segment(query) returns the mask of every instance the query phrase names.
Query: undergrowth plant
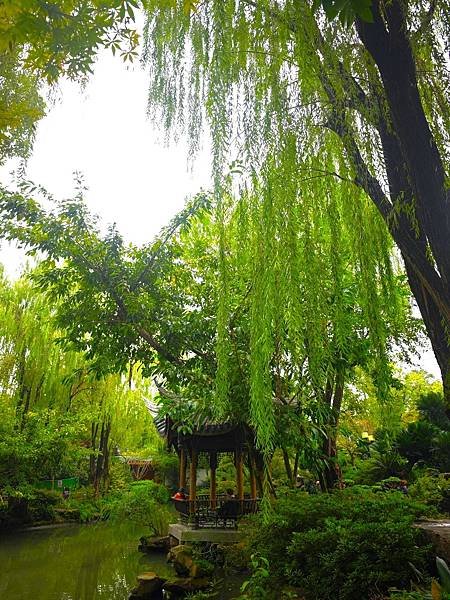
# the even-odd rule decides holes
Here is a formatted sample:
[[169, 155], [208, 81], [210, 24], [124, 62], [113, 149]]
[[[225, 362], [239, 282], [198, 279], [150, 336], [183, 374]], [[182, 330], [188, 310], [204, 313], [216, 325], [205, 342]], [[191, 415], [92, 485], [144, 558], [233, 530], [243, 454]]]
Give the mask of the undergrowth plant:
[[249, 543], [255, 552], [266, 558], [270, 567], [270, 574], [267, 578], [267, 586], [275, 586], [286, 583], [303, 589], [306, 600], [353, 600], [357, 598], [368, 598], [376, 593], [384, 594], [392, 587], [407, 589], [411, 580], [416, 577], [416, 569], [426, 573], [430, 572], [429, 556], [430, 548], [427, 544], [423, 532], [412, 526], [416, 520], [430, 512], [426, 505], [414, 501], [399, 492], [377, 493], [359, 487], [327, 494], [310, 495], [300, 492], [295, 492], [276, 502], [272, 514], [262, 528], [259, 516], [248, 527]]

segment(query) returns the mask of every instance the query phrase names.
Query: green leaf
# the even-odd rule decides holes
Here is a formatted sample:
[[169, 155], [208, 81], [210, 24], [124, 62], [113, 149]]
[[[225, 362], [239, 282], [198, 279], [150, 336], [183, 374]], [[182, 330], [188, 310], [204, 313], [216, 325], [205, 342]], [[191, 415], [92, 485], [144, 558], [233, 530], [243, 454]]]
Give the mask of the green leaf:
[[445, 592], [450, 593], [450, 570], [447, 564], [444, 560], [439, 557], [436, 557], [436, 563], [437, 569], [439, 574], [442, 587]]

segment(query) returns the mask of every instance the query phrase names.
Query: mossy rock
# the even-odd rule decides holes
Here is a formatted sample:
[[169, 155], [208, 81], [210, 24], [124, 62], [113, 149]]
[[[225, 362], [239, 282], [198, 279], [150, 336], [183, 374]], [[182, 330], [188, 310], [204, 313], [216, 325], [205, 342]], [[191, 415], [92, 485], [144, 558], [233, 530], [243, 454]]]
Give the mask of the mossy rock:
[[160, 552], [168, 552], [170, 549], [170, 540], [169, 536], [144, 536], [140, 538], [140, 543], [138, 547], [138, 550], [145, 553]]
[[195, 556], [193, 548], [188, 545], [180, 545], [172, 547], [168, 555], [168, 561], [172, 563], [177, 575], [183, 577], [200, 578], [211, 575], [214, 570], [214, 565], [210, 562], [200, 557], [198, 558]]
[[158, 576], [155, 572], [145, 572], [137, 577], [138, 584], [132, 591], [129, 600], [159, 600], [163, 598], [162, 590], [166, 579]]

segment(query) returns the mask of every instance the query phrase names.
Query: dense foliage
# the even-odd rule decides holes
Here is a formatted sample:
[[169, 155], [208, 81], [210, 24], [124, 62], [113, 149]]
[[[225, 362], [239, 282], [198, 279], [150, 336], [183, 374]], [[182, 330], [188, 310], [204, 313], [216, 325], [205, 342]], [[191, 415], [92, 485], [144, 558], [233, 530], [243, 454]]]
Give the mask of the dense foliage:
[[[14, 283], [0, 276], [0, 527], [57, 521], [130, 520], [147, 526], [155, 536], [167, 534], [169, 487], [173, 482], [178, 459], [164, 451], [152, 419], [155, 395], [162, 415], [184, 434], [206, 421], [231, 420], [251, 427], [257, 441], [245, 467], [254, 472], [265, 510], [247, 526], [251, 576], [242, 588], [243, 598], [273, 598], [286, 582], [309, 600], [385, 597], [391, 588], [406, 590], [420, 573], [426, 581], [431, 572], [430, 549], [414, 520], [450, 512], [450, 304], [448, 157], [449, 144], [448, 0], [317, 0], [147, 0], [144, 63], [150, 66], [149, 113], [168, 129], [187, 132], [193, 156], [201, 143], [205, 123], [212, 134], [213, 191], [195, 195], [154, 240], [140, 247], [125, 243], [115, 225], [106, 229], [88, 210], [80, 177], [75, 198], [57, 202], [43, 189], [22, 179], [16, 191], [0, 188], [0, 237], [14, 241], [38, 259], [35, 268]], [[9, 0], [0, 4], [0, 161], [30, 154], [36, 123], [44, 114], [43, 85], [65, 78], [85, 81], [102, 46], [130, 61], [136, 56], [135, 0], [65, 0], [54, 3]], [[403, 373], [397, 363], [410, 361], [421, 341], [422, 323], [413, 315], [412, 295], [416, 301], [442, 373], [443, 386], [419, 372]], [[158, 481], [133, 481], [126, 457], [151, 457]], [[220, 458], [216, 476], [219, 493], [234, 487], [235, 465], [227, 455]], [[392, 597], [413, 598], [415, 593], [398, 591]], [[72, 489], [59, 489], [70, 479]]]
[[56, 307], [49, 305], [48, 299], [32, 288], [25, 277], [12, 284], [2, 277], [0, 312], [0, 404], [2, 412], [0, 450], [0, 486], [74, 477], [93, 484], [95, 488], [108, 487], [110, 458], [117, 447], [126, 452], [157, 450], [160, 442], [145, 402], [152, 394], [148, 381], [143, 378], [138, 364], [129, 369], [128, 380], [113, 374], [99, 379], [82, 355], [74, 351], [65, 351], [58, 342], [62, 333], [55, 323]]
[[[391, 358], [400, 347], [406, 352], [418, 333], [417, 321], [411, 316], [408, 293], [401, 275], [396, 273], [390, 258], [390, 244], [383, 225], [369, 205], [361, 215], [351, 211], [346, 188], [337, 195], [324, 196], [323, 212], [310, 211], [308, 221], [302, 217], [307, 205], [298, 204], [298, 213], [287, 229], [281, 217], [287, 201], [278, 196], [280, 211], [274, 208], [275, 199], [259, 187], [235, 200], [229, 197], [227, 223], [215, 220], [208, 195], [196, 196], [152, 244], [139, 248], [125, 245], [115, 228], [102, 236], [97, 221], [89, 214], [81, 198], [60, 203], [48, 213], [37, 203], [5, 192], [1, 206], [5, 218], [4, 235], [47, 257], [33, 276], [35, 281], [58, 304], [57, 317], [66, 348], [83, 351], [98, 374], [125, 370], [129, 362], [140, 361], [146, 374], [156, 376], [163, 400], [161, 408], [186, 427], [197, 409], [199, 417], [234, 418], [254, 425], [260, 447], [269, 455], [277, 446], [308, 454], [317, 461], [316, 471], [324, 474], [323, 487], [332, 487], [336, 478], [336, 437], [343, 394], [358, 365], [372, 375], [381, 402], [390, 402]], [[339, 215], [346, 211], [355, 213], [358, 224], [364, 223], [366, 241]], [[366, 246], [373, 243], [379, 245], [382, 261], [367, 260]], [[222, 242], [226, 251], [226, 266], [216, 251]], [[335, 251], [338, 245], [346, 259], [346, 267]], [[220, 273], [226, 273], [226, 296]], [[283, 183], [274, 177], [271, 188]], [[302, 439], [311, 441], [302, 448]]]
[[116, 499], [112, 499], [109, 504], [109, 518], [114, 521], [120, 522], [126, 520], [135, 522], [149, 527], [151, 534], [159, 536], [167, 535], [168, 529], [168, 524], [173, 516], [167, 505], [169, 500], [169, 493], [166, 488], [151, 481], [143, 481], [139, 482], [134, 482], [126, 492], [122, 494]]
[[310, 495], [297, 492], [277, 501], [273, 515], [261, 528], [257, 523], [250, 526], [251, 535], [250, 548], [267, 559], [272, 589], [284, 582], [296, 585], [307, 598], [319, 599], [336, 598], [342, 599], [367, 598], [386, 592], [390, 587], [407, 588], [416, 575], [414, 569], [427, 572], [429, 568], [428, 548], [421, 532], [412, 526], [414, 521], [428, 512], [425, 506], [408, 499], [398, 492], [376, 494], [369, 491], [359, 491], [355, 489], [326, 495]]
[[[316, 2], [292, 0], [209, 0], [198, 4], [195, 11], [183, 11], [181, 2], [149, 2], [146, 6], [148, 16], [145, 53], [151, 79], [149, 105], [152, 114], [166, 129], [187, 132], [193, 153], [198, 149], [204, 127], [211, 129], [215, 192], [219, 201], [218, 218], [226, 221], [227, 213], [223, 196], [227, 186], [224, 165], [236, 160], [242, 163], [250, 181], [256, 174], [264, 188], [250, 214], [255, 217], [260, 214], [261, 239], [268, 239], [267, 245], [260, 243], [258, 260], [268, 260], [273, 232], [278, 229], [273, 214], [289, 227], [328, 214], [340, 216], [346, 225], [362, 234], [363, 271], [371, 282], [371, 264], [380, 265], [380, 244], [364, 238], [368, 229], [373, 233], [374, 225], [366, 225], [367, 203], [371, 203], [399, 248], [405, 264], [407, 278], [420, 309], [441, 371], [446, 393], [450, 393], [447, 377], [450, 372], [450, 347], [448, 342], [450, 266], [448, 248], [449, 231], [448, 160], [450, 114], [448, 104], [449, 77], [445, 43], [449, 30], [449, 1], [396, 0], [388, 3], [377, 0], [369, 1], [367, 18], [346, 19], [348, 27], [327, 19]], [[254, 368], [270, 355], [270, 324], [267, 318], [260, 325]], [[352, 3], [323, 2], [327, 16], [351, 9]], [[339, 197], [341, 189], [349, 198], [349, 211], [323, 206]], [[255, 275], [255, 282], [262, 280], [259, 294], [263, 302], [276, 284]], [[296, 264], [295, 248], [283, 243], [288, 265]], [[336, 257], [345, 264], [346, 256], [336, 237]], [[224, 294], [228, 293], [225, 265], [220, 265]], [[312, 270], [318, 258], [311, 248]], [[315, 228], [312, 224], [309, 235], [315, 240]], [[227, 257], [227, 246], [223, 245], [221, 257]], [[266, 316], [260, 304], [258, 314]]]

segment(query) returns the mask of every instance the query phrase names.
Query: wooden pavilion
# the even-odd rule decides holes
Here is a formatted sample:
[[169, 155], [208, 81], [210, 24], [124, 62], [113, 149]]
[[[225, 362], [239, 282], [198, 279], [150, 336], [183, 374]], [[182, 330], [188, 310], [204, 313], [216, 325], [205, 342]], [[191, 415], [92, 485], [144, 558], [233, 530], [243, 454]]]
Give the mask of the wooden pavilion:
[[[179, 457], [179, 488], [188, 488], [189, 495], [186, 500], [176, 500], [174, 503], [178, 511], [185, 520], [197, 527], [226, 527], [229, 520], [234, 526], [239, 516], [255, 512], [258, 507], [258, 489], [261, 489], [261, 457], [255, 447], [254, 435], [251, 429], [244, 424], [226, 423], [207, 423], [189, 435], [177, 432], [168, 424], [166, 432], [169, 447], [174, 447]], [[233, 498], [217, 494], [216, 472], [219, 455], [224, 453], [233, 454], [236, 471], [236, 493]], [[197, 471], [200, 454], [207, 454], [210, 471], [210, 486], [209, 495], [198, 495], [197, 490]], [[248, 465], [250, 494], [244, 495], [244, 462]]]

